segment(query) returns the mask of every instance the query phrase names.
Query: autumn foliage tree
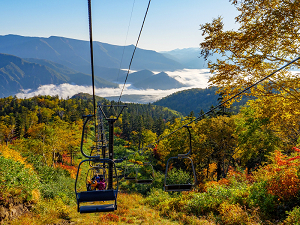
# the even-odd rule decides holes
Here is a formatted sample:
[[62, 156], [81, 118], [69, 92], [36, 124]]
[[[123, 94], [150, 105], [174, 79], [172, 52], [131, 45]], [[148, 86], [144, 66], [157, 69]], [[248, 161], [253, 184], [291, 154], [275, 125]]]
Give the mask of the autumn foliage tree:
[[[211, 54], [218, 53], [224, 56], [216, 62], [209, 62], [209, 68], [214, 74], [209, 81], [211, 85], [220, 87], [218, 91], [223, 94], [224, 100], [228, 99], [238, 93], [245, 88], [255, 83], [276, 70], [299, 56], [300, 43], [299, 38], [300, 16], [299, 18], [300, 6], [300, 1], [278, 0], [231, 0], [232, 3], [240, 13], [236, 18], [236, 22], [240, 27], [236, 30], [224, 30], [224, 25], [221, 17], [216, 18], [210, 23], [202, 24], [201, 29], [205, 38], [200, 45], [202, 49], [202, 54], [206, 59]], [[299, 133], [298, 125], [299, 123], [298, 116], [300, 112], [299, 104], [300, 98], [299, 90], [300, 86], [300, 77], [295, 73], [289, 72], [293, 69], [299, 69], [300, 65], [300, 61], [296, 61], [294, 64], [276, 73], [271, 77], [253, 88], [244, 95], [254, 96], [262, 108], [262, 113], [270, 118], [273, 123], [287, 125], [287, 126], [276, 127], [276, 131], [283, 134], [282, 139], [292, 138], [295, 133]], [[286, 135], [286, 131], [291, 129], [291, 125], [294, 132]], [[295, 138], [287, 141], [295, 143]]]

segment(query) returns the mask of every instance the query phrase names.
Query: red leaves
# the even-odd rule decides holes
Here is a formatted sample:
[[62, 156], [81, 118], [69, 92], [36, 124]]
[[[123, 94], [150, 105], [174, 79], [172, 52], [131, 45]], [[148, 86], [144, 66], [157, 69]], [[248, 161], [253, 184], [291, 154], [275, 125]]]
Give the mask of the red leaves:
[[268, 193], [278, 197], [278, 200], [288, 200], [293, 198], [297, 196], [297, 195], [300, 190], [300, 179], [298, 178], [297, 171], [299, 169], [300, 163], [298, 159], [300, 159], [300, 155], [299, 154], [300, 150], [294, 146], [293, 149], [298, 155], [291, 157], [284, 155], [279, 151], [275, 151], [275, 165], [267, 167], [273, 171], [271, 179], [268, 181], [267, 188]]

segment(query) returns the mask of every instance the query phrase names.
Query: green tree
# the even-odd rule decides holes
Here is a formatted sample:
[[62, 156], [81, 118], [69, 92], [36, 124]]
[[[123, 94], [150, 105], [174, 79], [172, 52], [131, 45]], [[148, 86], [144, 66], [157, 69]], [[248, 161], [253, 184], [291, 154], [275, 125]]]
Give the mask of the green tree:
[[281, 143], [279, 139], [271, 129], [269, 125], [270, 119], [266, 117], [261, 116], [257, 113], [253, 107], [244, 107], [242, 110], [240, 115], [236, 118], [236, 122], [237, 126], [236, 131], [238, 138], [238, 146], [237, 150], [235, 154], [235, 158], [240, 160], [240, 166], [248, 168], [248, 171], [250, 171], [256, 167], [260, 166], [267, 161], [269, 154], [279, 147]]
[[[212, 178], [216, 177], [217, 180], [226, 177], [228, 170], [229, 166], [235, 166], [235, 161], [234, 156], [237, 145], [237, 138], [235, 134], [236, 124], [235, 126], [234, 116], [230, 117], [224, 116], [216, 116], [218, 117], [207, 118], [203, 119], [197, 123], [193, 129], [194, 131], [194, 139], [198, 140], [193, 143], [193, 157], [192, 157], [195, 162], [199, 175], [200, 176], [204, 176]], [[210, 172], [213, 167], [215, 168], [214, 171]]]
[[156, 134], [159, 136], [162, 134], [165, 128], [165, 123], [161, 115], [159, 118], [154, 121], [154, 125]]

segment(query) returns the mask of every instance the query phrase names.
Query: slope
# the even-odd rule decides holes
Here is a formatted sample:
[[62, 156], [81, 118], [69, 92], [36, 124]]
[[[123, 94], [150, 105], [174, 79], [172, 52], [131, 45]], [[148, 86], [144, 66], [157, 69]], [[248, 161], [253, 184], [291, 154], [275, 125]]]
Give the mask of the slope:
[[[181, 113], [185, 116], [189, 115], [192, 110], [197, 117], [202, 109], [205, 113], [210, 110], [212, 106], [217, 106], [220, 102], [220, 95], [215, 94], [218, 88], [216, 87], [212, 87], [210, 88], [194, 88], [177, 92], [163, 98], [153, 103], [154, 105], [158, 105], [170, 108], [177, 111]], [[240, 102], [235, 102], [232, 106], [230, 110], [233, 112], [238, 112], [240, 107], [246, 103], [249, 98], [243, 97]]]
[[182, 113], [182, 114], [186, 116], [192, 111], [196, 114], [198, 114], [201, 110], [205, 111], [205, 112], [209, 110], [212, 105], [217, 105], [219, 96], [214, 94], [218, 88], [214, 87], [213, 88], [209, 88], [203, 89], [199, 88], [195, 88], [174, 93], [155, 102], [152, 104], [157, 105], [164, 106]]

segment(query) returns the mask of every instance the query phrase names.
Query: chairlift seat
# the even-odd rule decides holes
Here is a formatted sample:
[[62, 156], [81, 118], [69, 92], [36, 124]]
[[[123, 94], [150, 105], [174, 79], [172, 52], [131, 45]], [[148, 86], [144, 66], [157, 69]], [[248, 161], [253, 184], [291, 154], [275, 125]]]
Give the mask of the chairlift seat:
[[81, 213], [85, 213], [102, 212], [111, 212], [115, 210], [115, 205], [113, 204], [108, 204], [104, 205], [96, 205], [82, 206], [79, 208], [79, 212]]
[[[77, 193], [77, 198], [78, 212], [82, 213], [101, 212], [105, 212], [114, 211], [116, 208], [117, 191], [115, 190], [103, 190], [99, 191], [85, 191]], [[96, 201], [115, 201], [115, 204], [92, 205], [84, 206], [80, 206], [79, 208], [79, 203], [88, 202], [94, 202]]]
[[169, 185], [165, 185], [164, 187], [165, 191], [176, 191], [180, 192], [183, 191], [188, 191], [192, 190], [193, 185], [191, 184], [171, 184]]

